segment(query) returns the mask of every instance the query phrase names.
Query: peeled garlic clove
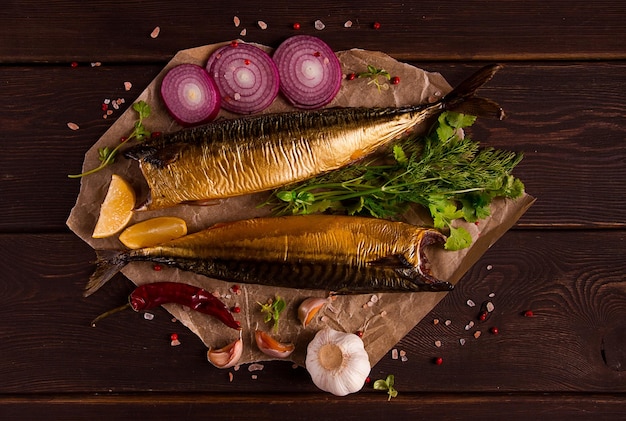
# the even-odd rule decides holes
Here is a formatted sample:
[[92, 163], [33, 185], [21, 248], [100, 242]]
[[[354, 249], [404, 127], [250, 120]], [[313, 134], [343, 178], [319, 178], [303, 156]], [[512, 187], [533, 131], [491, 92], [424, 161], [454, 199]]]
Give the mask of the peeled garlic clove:
[[325, 328], [319, 331], [308, 345], [305, 363], [306, 368], [316, 386], [322, 390], [338, 396], [344, 396], [350, 393], [358, 392], [363, 386], [370, 372], [371, 368], [368, 355], [364, 347], [363, 341], [355, 334], [337, 331], [329, 328]]
[[312, 321], [315, 316], [319, 311], [329, 300], [325, 298], [311, 297], [306, 299], [302, 302], [298, 308], [298, 317], [304, 328]]
[[255, 334], [255, 339], [258, 347], [261, 351], [267, 355], [278, 358], [285, 358], [289, 356], [295, 350], [295, 345], [291, 343], [282, 343], [278, 341], [265, 332], [256, 329]]
[[235, 366], [238, 362], [243, 352], [243, 340], [240, 338], [219, 349], [209, 349], [207, 352], [207, 358], [216, 368], [227, 368]]

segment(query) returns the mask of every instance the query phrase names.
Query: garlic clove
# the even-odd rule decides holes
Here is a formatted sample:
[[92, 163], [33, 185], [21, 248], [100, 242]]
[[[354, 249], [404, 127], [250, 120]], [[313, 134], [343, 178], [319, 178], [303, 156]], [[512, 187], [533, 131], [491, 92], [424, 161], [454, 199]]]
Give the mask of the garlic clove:
[[315, 316], [319, 311], [329, 300], [325, 298], [311, 297], [306, 299], [299, 305], [298, 310], [298, 317], [304, 328], [312, 321]]
[[241, 357], [243, 352], [243, 340], [240, 338], [219, 349], [214, 349], [210, 348], [207, 352], [207, 358], [216, 368], [228, 368], [236, 365]]
[[368, 355], [364, 347], [363, 341], [355, 334], [337, 331], [329, 328], [325, 328], [319, 331], [308, 345], [305, 363], [306, 368], [316, 386], [322, 390], [329, 392], [337, 396], [342, 396], [359, 391], [363, 386], [370, 372], [371, 368]]
[[291, 355], [295, 348], [295, 345], [291, 343], [282, 343], [278, 341], [265, 332], [256, 329], [255, 334], [255, 340], [259, 349], [267, 355], [278, 358], [285, 358]]

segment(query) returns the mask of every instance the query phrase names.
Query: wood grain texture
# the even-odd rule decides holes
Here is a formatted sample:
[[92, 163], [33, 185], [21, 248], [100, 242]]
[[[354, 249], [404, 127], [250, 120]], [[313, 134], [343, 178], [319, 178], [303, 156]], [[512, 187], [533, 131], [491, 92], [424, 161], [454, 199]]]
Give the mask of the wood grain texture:
[[[623, 233], [586, 231], [540, 232], [522, 230], [508, 233], [486, 253], [450, 294], [397, 345], [397, 350], [407, 350], [407, 362], [385, 357], [372, 370], [372, 379], [395, 373], [397, 389], [406, 392], [593, 392], [597, 393], [626, 392], [623, 349], [626, 345], [624, 338], [613, 335], [626, 329], [626, 284], [624, 279], [626, 244]], [[93, 252], [70, 234], [29, 235], [0, 234], [0, 251], [3, 255], [0, 303], [5, 322], [0, 350], [4, 362], [0, 367], [0, 393], [159, 392], [221, 392], [242, 393], [262, 389], [277, 393], [316, 392], [305, 370], [292, 367], [290, 363], [272, 362], [253, 379], [245, 367], [234, 373], [234, 381], [229, 383], [227, 371], [215, 369], [206, 362], [206, 349], [197, 338], [159, 308], [155, 320], [147, 321], [134, 312], [120, 313], [91, 328], [88, 323], [95, 315], [122, 304], [132, 287], [122, 276], [118, 276], [94, 296], [81, 298], [82, 288], [92, 269]], [[478, 308], [466, 305], [468, 298], [479, 304], [490, 299], [496, 308], [487, 322], [477, 322]], [[174, 331], [180, 335], [182, 346], [170, 347], [169, 336]], [[445, 358], [440, 367], [431, 362], [436, 355]], [[531, 308], [536, 316], [528, 319], [521, 314]], [[498, 336], [488, 333], [492, 325], [500, 329]], [[471, 330], [464, 330], [469, 321], [477, 323]], [[473, 336], [478, 329], [483, 333], [478, 339]], [[443, 345], [437, 348], [434, 341], [441, 341]], [[442, 321], [435, 326], [433, 318]]]
[[[0, 43], [0, 59], [5, 62], [47, 62], [92, 61], [141, 62], [166, 60], [178, 50], [239, 37], [241, 29], [247, 28], [246, 39], [275, 46], [293, 32], [292, 23], [301, 22], [301, 33], [315, 34], [328, 41], [334, 49], [363, 48], [389, 51], [396, 57], [408, 60], [445, 60], [626, 59], [626, 29], [621, 18], [626, 14], [626, 5], [621, 0], [587, 1], [476, 1], [464, 3], [449, 0], [433, 2], [405, 2], [379, 1], [371, 5], [344, 1], [322, 1], [298, 3], [282, 0], [261, 3], [249, 1], [229, 2], [148, 2], [112, 0], [98, 3], [61, 0], [49, 1], [44, 8], [36, 1], [9, 0], [0, 14], [0, 39], [13, 39], [14, 43]], [[313, 22], [319, 18], [327, 25], [323, 31], [315, 31]], [[150, 34], [157, 25], [162, 29], [157, 39], [151, 39]], [[232, 22], [235, 15], [241, 19], [242, 25], [237, 29]], [[258, 19], [265, 21], [269, 27], [263, 31], [257, 24]], [[380, 30], [373, 29], [373, 22], [381, 22]], [[343, 26], [347, 20], [354, 22], [350, 29]]]
[[364, 393], [339, 398], [320, 394], [293, 394], [289, 397], [263, 394], [243, 394], [239, 395], [221, 394], [163, 394], [154, 393], [129, 395], [78, 395], [0, 398], [0, 412], [9, 419], [61, 419], [65, 421], [83, 421], [87, 416], [89, 420], [164, 419], [206, 420], [210, 413], [211, 419], [230, 420], [249, 419], [275, 421], [278, 414], [287, 419], [327, 419], [362, 420], [365, 414], [372, 419], [387, 419], [392, 416], [396, 419], [439, 419], [452, 420], [479, 419], [487, 421], [501, 421], [505, 413], [505, 420], [518, 421], [545, 419], [553, 421], [587, 420], [596, 421], [612, 421], [621, 419], [624, 413], [624, 398], [619, 395], [605, 395], [551, 394], [539, 395], [517, 394], [444, 394], [402, 393], [391, 402], [387, 402], [384, 394]]
[[[480, 94], [500, 102], [510, 115], [504, 122], [481, 120], [468, 132], [483, 145], [525, 152], [525, 158], [514, 173], [525, 182], [528, 192], [539, 199], [520, 222], [520, 226], [531, 227], [623, 228], [626, 224], [621, 187], [626, 184], [626, 148], [622, 145], [626, 134], [626, 115], [623, 111], [621, 89], [626, 83], [626, 65], [619, 63], [565, 63], [561, 64], [509, 63]], [[84, 66], [74, 69], [69, 66], [33, 68], [21, 67], [0, 68], [0, 76], [7, 82], [0, 87], [0, 101], [4, 101], [6, 112], [0, 114], [4, 142], [0, 155], [0, 184], [4, 199], [0, 204], [0, 229], [6, 231], [61, 230], [78, 193], [79, 181], [68, 179], [66, 174], [80, 171], [84, 154], [157, 74], [162, 65], [138, 66], [106, 66], [93, 68]], [[413, 63], [441, 73], [455, 85], [479, 66], [444, 63]], [[105, 98], [123, 98], [128, 102], [105, 121], [100, 107]], [[131, 81], [135, 87], [129, 92], [124, 91], [123, 81]], [[77, 123], [81, 128], [75, 132], [66, 127], [69, 121]]]

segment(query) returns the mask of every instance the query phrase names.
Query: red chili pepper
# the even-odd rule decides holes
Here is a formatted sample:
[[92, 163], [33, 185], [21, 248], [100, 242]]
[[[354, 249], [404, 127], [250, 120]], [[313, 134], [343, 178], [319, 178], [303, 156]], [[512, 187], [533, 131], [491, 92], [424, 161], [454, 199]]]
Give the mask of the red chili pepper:
[[170, 303], [174, 303], [186, 306], [198, 312], [214, 316], [227, 326], [237, 330], [241, 329], [239, 322], [234, 319], [228, 307], [220, 300], [207, 291], [201, 288], [183, 283], [171, 282], [157, 282], [142, 285], [136, 288], [129, 296], [129, 303], [123, 306], [103, 314], [99, 316], [92, 322], [92, 326], [101, 319], [113, 313], [123, 309], [129, 307], [136, 311], [150, 310], [164, 304]]

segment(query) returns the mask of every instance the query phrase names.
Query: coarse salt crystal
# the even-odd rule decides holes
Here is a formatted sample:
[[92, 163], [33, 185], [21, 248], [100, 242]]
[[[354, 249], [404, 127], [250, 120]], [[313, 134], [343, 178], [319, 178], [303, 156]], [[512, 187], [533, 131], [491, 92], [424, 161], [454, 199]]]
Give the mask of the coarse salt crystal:
[[463, 338], [459, 339], [460, 346], [461, 344], [462, 346], [465, 345], [466, 341], [466, 339]]
[[407, 355], [405, 354], [407, 354], [405, 350], [400, 350], [399, 355], [402, 357]]
[[103, 100], [103, 103], [108, 105], [109, 103], [110, 105], [111, 100], [108, 98], [107, 98]]
[[245, 28], [241, 30], [240, 35], [241, 36], [246, 36], [247, 32], [247, 31]]
[[267, 29], [268, 26], [266, 22], [259, 20], [257, 23], [259, 27], [263, 30]]
[[398, 351], [395, 347], [393, 350], [392, 348], [391, 354], [391, 358], [395, 360], [399, 359], [398, 358]]
[[440, 340], [436, 340], [434, 343], [434, 344], [436, 347], [440, 347], [442, 346], [442, 342]]
[[234, 377], [233, 373], [231, 372], [228, 373], [229, 377], [229, 382], [232, 382]]
[[351, 20], [349, 20], [345, 22], [344, 25], [345, 28], [349, 28], [352, 27], [353, 24]]
[[253, 363], [248, 367], [248, 371], [252, 372], [257, 371], [263, 370], [265, 365], [257, 363]]
[[251, 379], [255, 380], [259, 377], [255, 374], [253, 374], [252, 376], [251, 374]]
[[489, 312], [493, 312], [493, 311], [495, 308], [494, 304], [490, 301], [491, 302], [487, 302], [486, 306], [486, 310]]
[[380, 314], [381, 317], [386, 317], [387, 315], [387, 311], [381, 311]]
[[468, 299], [466, 303], [469, 307], [475, 307], [476, 304], [475, 304], [473, 300], [469, 299]]
[[240, 19], [236, 16], [233, 17], [233, 22], [235, 26], [235, 27], [239, 27], [240, 23]]
[[366, 304], [367, 307], [373, 307], [375, 303], [371, 301], [368, 301]]
[[377, 295], [372, 295], [370, 299], [370, 302], [374, 303], [378, 302], [379, 298]]
[[402, 355], [404, 356], [401, 356], [401, 361], [404, 362], [408, 361], [408, 357], [406, 355]]
[[314, 26], [316, 30], [323, 30], [325, 28], [325, 24], [320, 20], [319, 19], [315, 21]]
[[495, 297], [496, 294], [492, 292], [492, 293], [489, 294], [488, 297], [491, 298]]
[[494, 267], [490, 264], [491, 265], [487, 265], [486, 268], [488, 270], [492, 270], [493, 268]]
[[171, 341], [171, 346], [177, 346], [181, 345], [181, 342], [177, 339]]
[[450, 326], [452, 322], [450, 321], [452, 320], [446, 320], [445, 323], [446, 326]]
[[160, 27], [158, 26], [156, 26], [153, 30], [150, 35], [150, 37], [154, 39], [158, 37], [160, 33]]
[[435, 325], [439, 324], [439, 319], [433, 319], [433, 324]]
[[69, 129], [74, 130], [78, 130], [79, 128], [79, 127], [76, 123], [70, 122], [68, 122], [67, 125]]
[[477, 331], [474, 334], [474, 336], [477, 340], [481, 335], [481, 331]]
[[102, 63], [100, 62], [92, 62], [91, 65], [91, 67], [97, 67], [101, 66]]
[[474, 325], [474, 323], [475, 322], [471, 321], [465, 326], [465, 329], [466, 331], [471, 329]]
[[152, 313], [146, 312], [143, 316], [145, 320], [152, 320], [154, 319], [154, 315]]
[[128, 91], [132, 88], [132, 83], [127, 81], [125, 82], [124, 83], [124, 88], [127, 92]]

